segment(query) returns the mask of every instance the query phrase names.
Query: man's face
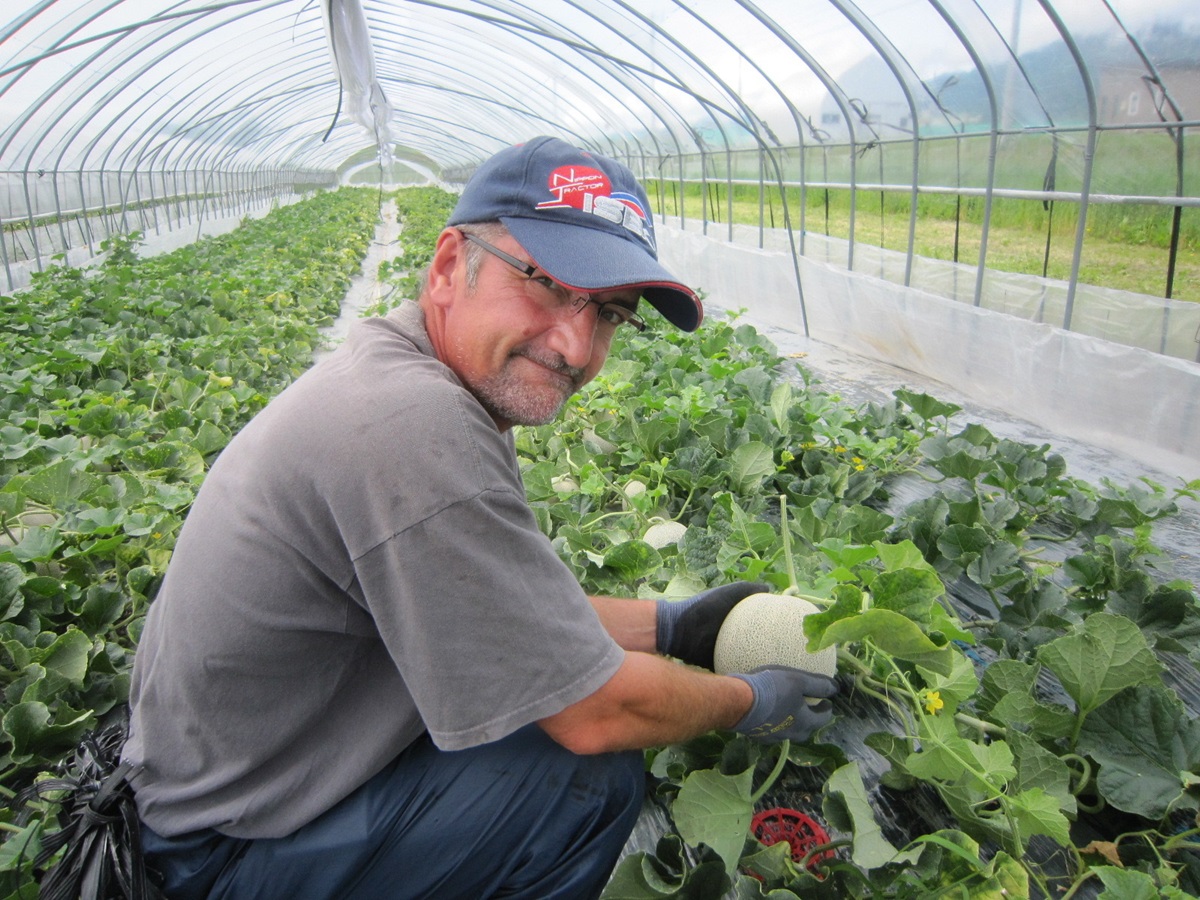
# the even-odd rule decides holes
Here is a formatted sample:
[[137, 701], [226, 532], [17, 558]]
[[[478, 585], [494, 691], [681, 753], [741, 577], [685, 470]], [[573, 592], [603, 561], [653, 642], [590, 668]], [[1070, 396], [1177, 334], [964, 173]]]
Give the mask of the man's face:
[[[597, 317], [595, 304], [587, 304], [577, 313], [563, 290], [545, 281], [540, 270], [530, 278], [489, 252], [483, 255], [474, 287], [467, 284], [465, 262], [467, 242], [459, 232], [450, 232], [457, 235], [457, 260], [451, 282], [438, 287], [442, 327], [431, 334], [440, 359], [448, 365], [485, 407], [499, 427], [545, 424], [555, 418], [567, 400], [600, 371], [608, 353], [615, 327]], [[614, 302], [635, 309], [638, 293], [635, 288], [592, 294], [598, 302]], [[507, 233], [492, 242], [522, 262], [532, 263], [528, 253]]]

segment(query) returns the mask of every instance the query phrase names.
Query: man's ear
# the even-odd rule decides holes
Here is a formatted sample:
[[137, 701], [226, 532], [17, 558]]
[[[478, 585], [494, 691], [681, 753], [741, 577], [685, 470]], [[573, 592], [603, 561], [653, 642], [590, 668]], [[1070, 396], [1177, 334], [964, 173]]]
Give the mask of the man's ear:
[[459, 279], [465, 279], [465, 272], [459, 265], [465, 253], [466, 242], [459, 229], [448, 227], [440, 233], [433, 257], [429, 266], [426, 290], [433, 302], [443, 305], [455, 294]]

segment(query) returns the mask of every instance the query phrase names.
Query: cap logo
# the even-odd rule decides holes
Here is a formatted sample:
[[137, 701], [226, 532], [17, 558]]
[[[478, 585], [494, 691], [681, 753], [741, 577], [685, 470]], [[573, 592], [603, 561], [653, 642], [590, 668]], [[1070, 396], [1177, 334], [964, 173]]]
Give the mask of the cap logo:
[[646, 212], [637, 197], [627, 192], [614, 192], [607, 176], [600, 170], [582, 166], [561, 166], [552, 171], [548, 179], [547, 188], [554, 198], [537, 204], [537, 210], [549, 209], [572, 208], [625, 228], [654, 249], [654, 243]]

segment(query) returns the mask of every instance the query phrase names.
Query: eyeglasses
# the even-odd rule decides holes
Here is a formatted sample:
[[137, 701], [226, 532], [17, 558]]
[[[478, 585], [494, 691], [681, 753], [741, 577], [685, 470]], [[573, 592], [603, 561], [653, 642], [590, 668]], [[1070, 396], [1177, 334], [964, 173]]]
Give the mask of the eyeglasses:
[[647, 325], [630, 309], [620, 303], [595, 300], [589, 293], [579, 292], [572, 296], [573, 292], [556, 282], [546, 273], [539, 273], [538, 267], [520, 260], [471, 233], [463, 231], [465, 239], [475, 244], [525, 275], [527, 294], [542, 306], [551, 309], [570, 308], [576, 315], [592, 303], [598, 308], [596, 313], [599, 324], [609, 326], [613, 329], [626, 324], [641, 333]]

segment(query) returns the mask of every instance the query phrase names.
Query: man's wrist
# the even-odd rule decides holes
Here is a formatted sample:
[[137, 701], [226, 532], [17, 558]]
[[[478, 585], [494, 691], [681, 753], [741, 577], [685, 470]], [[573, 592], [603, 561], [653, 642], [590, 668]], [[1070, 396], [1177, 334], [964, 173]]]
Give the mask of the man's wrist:
[[747, 677], [736, 675], [720, 676], [734, 686], [732, 713], [732, 719], [723, 728], [727, 730], [734, 730], [744, 721], [754, 708], [757, 697], [754, 688]]

